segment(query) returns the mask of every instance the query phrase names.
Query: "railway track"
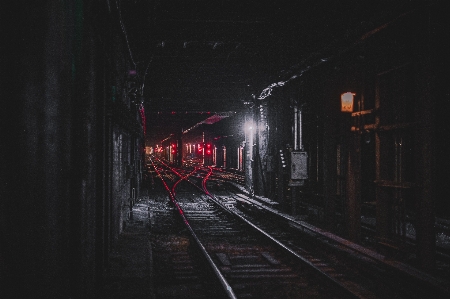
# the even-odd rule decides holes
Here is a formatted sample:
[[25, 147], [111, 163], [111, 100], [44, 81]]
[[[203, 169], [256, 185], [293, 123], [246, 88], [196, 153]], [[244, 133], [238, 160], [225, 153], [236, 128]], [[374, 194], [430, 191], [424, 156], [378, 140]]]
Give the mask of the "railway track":
[[239, 212], [250, 221], [267, 232], [320, 269], [356, 293], [363, 298], [424, 298], [432, 294], [437, 298], [448, 298], [448, 284], [440, 280], [393, 260], [385, 259], [385, 257], [347, 241], [318, 230], [311, 229], [305, 224], [267, 211], [263, 209], [259, 209], [247, 202], [238, 199]]
[[[406, 278], [399, 281], [395, 273], [390, 272], [366, 256], [356, 254], [347, 247], [330, 243], [327, 239], [310, 232], [299, 231], [295, 224], [256, 206], [230, 193], [222, 192], [220, 196], [215, 196], [208, 191], [208, 186], [216, 186], [215, 180], [208, 180], [212, 173], [196, 170], [181, 173], [165, 165], [156, 166], [174, 205], [194, 239], [218, 279], [224, 291], [220, 295], [230, 298], [422, 298], [430, 288], [419, 288], [420, 292], [416, 291]], [[173, 176], [174, 172], [178, 179]]]
[[172, 185], [172, 194], [176, 193], [173, 186], [177, 186], [177, 205], [185, 220], [191, 227], [199, 244], [205, 251], [218, 274], [223, 280], [222, 284], [229, 298], [341, 298], [350, 296], [346, 292], [319, 275], [307, 265], [298, 262], [295, 257], [286, 255], [283, 249], [275, 246], [256, 231], [250, 231], [248, 225], [228, 211], [213, 202], [205, 195], [200, 196], [197, 189], [185, 181], [169, 181], [170, 176], [165, 172], [159, 176], [167, 178], [166, 187], [170, 191], [169, 183]]
[[[401, 246], [384, 247], [379, 243], [375, 234], [375, 226], [370, 220], [368, 221], [362, 221], [361, 229], [363, 234], [362, 245], [374, 251], [384, 253], [386, 259], [394, 259], [398, 261], [414, 267], [416, 262], [414, 260], [416, 249], [415, 239], [410, 236], [405, 237], [406, 241]], [[443, 281], [447, 281], [449, 276], [450, 252], [447, 241], [450, 229], [449, 222], [443, 219], [436, 218], [436, 223], [436, 267], [432, 274], [438, 280]], [[231, 182], [233, 186], [242, 185], [243, 176], [240, 174], [230, 173], [221, 169], [214, 169], [214, 174], [210, 176], [215, 178], [214, 179], [228, 185], [227, 183]], [[257, 198], [261, 201], [264, 202], [270, 206], [276, 206], [278, 203], [262, 198]], [[304, 203], [307, 209], [317, 210], [319, 207]], [[218, 190], [225, 190], [228, 189], [224, 186]]]

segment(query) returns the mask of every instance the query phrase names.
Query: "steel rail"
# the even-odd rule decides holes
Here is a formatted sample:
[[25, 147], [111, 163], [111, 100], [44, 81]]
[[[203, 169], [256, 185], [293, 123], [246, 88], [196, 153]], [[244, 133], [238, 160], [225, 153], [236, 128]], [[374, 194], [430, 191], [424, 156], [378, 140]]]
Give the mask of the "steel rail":
[[335, 242], [368, 258], [395, 271], [407, 276], [411, 279], [413, 279], [418, 283], [425, 283], [428, 287], [433, 289], [437, 292], [444, 296], [448, 296], [450, 293], [450, 288], [447, 283], [426, 273], [424, 273], [403, 263], [388, 259], [383, 255], [363, 247], [357, 244], [344, 239], [340, 237], [304, 222], [304, 221], [297, 220], [290, 216], [284, 214], [253, 199], [247, 198], [245, 200], [279, 217], [283, 218], [291, 223], [295, 226], [296, 225], [313, 233], [324, 237], [328, 240]]
[[349, 289], [339, 281], [330, 276], [326, 273], [322, 271], [309, 261], [294, 251], [254, 224], [228, 207], [219, 202], [216, 197], [207, 190], [206, 186], [206, 182], [211, 174], [213, 168], [209, 167], [209, 171], [202, 181], [202, 189], [188, 179], [187, 177], [183, 177], [179, 174], [180, 178], [185, 180], [202, 191], [207, 195], [208, 195], [213, 202], [225, 210], [246, 223], [272, 241], [277, 245], [288, 252], [292, 255], [300, 260], [314, 270], [320, 275], [330, 281], [348, 296], [352, 298], [364, 299], [364, 296], [356, 293]]
[[185, 216], [183, 211], [176, 200], [172, 192], [162, 177], [157, 169], [154, 165], [153, 160], [151, 160], [152, 164], [154, 168], [164, 185], [169, 194], [170, 199], [177, 209], [181, 218], [191, 234], [193, 238], [211, 267], [224, 289], [229, 299], [237, 299], [237, 298], [233, 290], [217, 266], [214, 262], [197, 236], [193, 230]]
[[[385, 260], [384, 256], [377, 253], [367, 252], [367, 250], [358, 245], [340, 238], [320, 229], [314, 227], [302, 221], [293, 218], [263, 204], [250, 198], [242, 199], [242, 200], [256, 205], [290, 222], [295, 226], [296, 225], [327, 238], [327, 239], [335, 241], [350, 249], [354, 250], [375, 261], [379, 262], [396, 270], [399, 270], [403, 273], [402, 269], [407, 265], [400, 265], [398, 262]], [[350, 295], [357, 298], [363, 298], [365, 297], [355, 293], [316, 267], [307, 260], [264, 231], [248, 220], [220, 202], [217, 198], [208, 191], [206, 187], [206, 182], [212, 173], [212, 167], [209, 167], [209, 171], [203, 179], [201, 188], [192, 182], [186, 177], [182, 178], [197, 188], [201, 190], [210, 197], [212, 201], [221, 207], [226, 211], [234, 215], [267, 237], [278, 245], [304, 262], [309, 265], [320, 274], [323, 275], [339, 286], [341, 290], [345, 290]], [[442, 281], [436, 281], [434, 277], [427, 277], [423, 278], [423, 273], [418, 273], [409, 267], [407, 267], [409, 271], [405, 272], [413, 279], [418, 279], [422, 282], [424, 282], [435, 288], [435, 290], [441, 294], [448, 294], [449, 290], [444, 286]], [[417, 278], [421, 275], [422, 279]]]
[[234, 215], [268, 238], [278, 246], [285, 250], [295, 257], [299, 259], [306, 264], [330, 281], [346, 292], [346, 295], [349, 295], [354, 298], [366, 298], [350, 290], [343, 284], [319, 269], [313, 264], [302, 256], [288, 247], [265, 231], [260, 228], [256, 225], [244, 217], [240, 215], [228, 207], [220, 203], [218, 199], [206, 189], [206, 181], [213, 171], [210, 167], [210, 171], [204, 178], [202, 183], [205, 193], [218, 205], [224, 209], [228, 210]]

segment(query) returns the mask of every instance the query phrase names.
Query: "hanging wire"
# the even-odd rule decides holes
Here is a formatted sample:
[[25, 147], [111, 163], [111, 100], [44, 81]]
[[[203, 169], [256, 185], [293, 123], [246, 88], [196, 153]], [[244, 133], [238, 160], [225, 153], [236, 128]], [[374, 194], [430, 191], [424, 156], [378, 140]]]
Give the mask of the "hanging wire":
[[[396, 17], [392, 20], [373, 29], [363, 34], [358, 38], [349, 46], [345, 46], [338, 49], [335, 54], [317, 59], [311, 64], [307, 66], [302, 69], [298, 70], [296, 74], [292, 75], [289, 79], [270, 84], [269, 86], [262, 90], [262, 91], [258, 97], [259, 101], [271, 96], [271, 95], [274, 88], [281, 87], [290, 81], [299, 77], [300, 77], [307, 71], [331, 60], [345, 53], [359, 45], [363, 43], [367, 39], [372, 36], [385, 29], [399, 20], [405, 17], [410, 15], [416, 11], [424, 7], [418, 7], [420, 8], [415, 8], [403, 13]], [[324, 48], [324, 50], [328, 50], [332, 46], [331, 42], [329, 45]], [[435, 4], [428, 4], [425, 6], [431, 6]]]
[[124, 34], [127, 45], [129, 52], [131, 60], [135, 68], [136, 68], [136, 64], [133, 57], [131, 49], [129, 43], [128, 38], [124, 24], [122, 20], [121, 10], [119, 4], [120, 0], [116, 0], [116, 7], [118, 11], [120, 24], [121, 26], [122, 31]]
[[143, 96], [145, 83], [145, 78], [146, 76], [150, 65], [153, 60], [154, 56], [154, 55], [153, 53], [148, 63], [143, 76], [141, 88], [140, 92], [141, 96]]
[[[119, 20], [122, 31], [125, 37], [126, 42], [130, 57], [131, 60], [135, 68], [136, 70], [137, 68], [137, 64], [134, 59], [129, 42], [127, 32], [122, 18], [121, 9], [121, 5], [120, 0], [115, 0], [116, 6], [119, 16]], [[139, 94], [143, 97], [145, 82], [145, 78], [147, 74], [150, 65], [153, 60], [154, 56], [153, 53], [147, 65], [143, 76], [141, 85], [138, 89]], [[137, 73], [137, 78], [140, 78], [139, 73]]]

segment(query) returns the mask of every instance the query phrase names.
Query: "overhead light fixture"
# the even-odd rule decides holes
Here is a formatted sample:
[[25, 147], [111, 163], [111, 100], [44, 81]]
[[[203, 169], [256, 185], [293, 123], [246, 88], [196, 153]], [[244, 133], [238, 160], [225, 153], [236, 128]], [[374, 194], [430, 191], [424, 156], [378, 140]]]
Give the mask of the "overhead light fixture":
[[342, 94], [341, 95], [341, 112], [353, 112], [353, 106], [355, 93], [350, 92], [346, 92]]

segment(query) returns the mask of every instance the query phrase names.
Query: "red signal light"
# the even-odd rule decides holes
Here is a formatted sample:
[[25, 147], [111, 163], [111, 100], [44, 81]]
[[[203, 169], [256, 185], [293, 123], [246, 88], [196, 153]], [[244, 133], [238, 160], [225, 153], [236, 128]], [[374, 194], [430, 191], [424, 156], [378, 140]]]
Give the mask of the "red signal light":
[[208, 142], [206, 145], [207, 151], [206, 149], [206, 154], [209, 155], [212, 153], [211, 146], [210, 142], [209, 144]]

